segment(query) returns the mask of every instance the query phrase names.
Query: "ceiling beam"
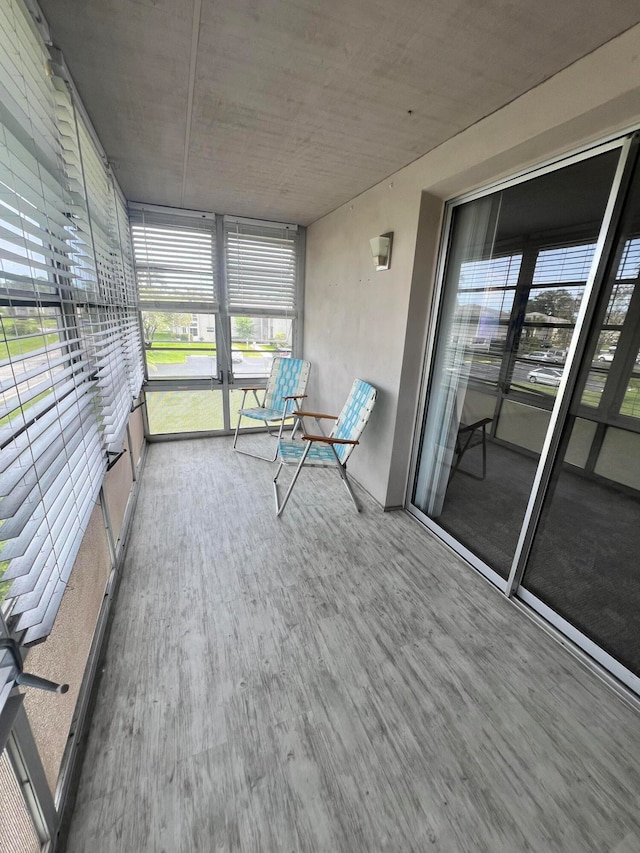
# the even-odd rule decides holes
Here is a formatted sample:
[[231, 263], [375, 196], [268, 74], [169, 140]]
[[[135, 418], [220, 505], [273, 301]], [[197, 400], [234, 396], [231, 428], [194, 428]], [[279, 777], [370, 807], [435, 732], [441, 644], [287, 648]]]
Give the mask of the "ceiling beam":
[[195, 78], [200, 27], [202, 0], [194, 0], [192, 36], [190, 54], [190, 63], [186, 119], [184, 152], [182, 186], [181, 195], [181, 202], [180, 206], [184, 207], [190, 144], [193, 109]]

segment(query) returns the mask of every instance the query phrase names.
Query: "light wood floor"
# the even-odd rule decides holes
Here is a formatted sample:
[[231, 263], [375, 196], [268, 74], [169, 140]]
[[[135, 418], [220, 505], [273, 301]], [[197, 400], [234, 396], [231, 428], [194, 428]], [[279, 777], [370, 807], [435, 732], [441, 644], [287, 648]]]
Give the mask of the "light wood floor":
[[419, 851], [510, 853], [630, 853], [640, 851], [640, 716], [404, 512], [384, 514], [365, 498], [365, 512], [358, 517], [334, 472], [309, 472], [280, 521], [274, 517], [271, 488], [272, 465], [233, 453], [227, 439], [151, 445], [67, 848], [68, 853], [206, 853], [241, 850], [249, 853]]

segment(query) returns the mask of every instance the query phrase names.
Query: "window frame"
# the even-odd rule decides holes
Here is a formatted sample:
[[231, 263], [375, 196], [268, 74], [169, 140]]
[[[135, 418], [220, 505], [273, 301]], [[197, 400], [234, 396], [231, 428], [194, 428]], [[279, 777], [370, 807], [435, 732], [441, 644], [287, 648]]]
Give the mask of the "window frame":
[[[216, 376], [200, 378], [194, 377], [154, 377], [150, 375], [145, 351], [145, 385], [142, 393], [165, 391], [195, 391], [223, 389], [224, 425], [222, 429], [190, 431], [179, 433], [152, 433], [145, 406], [144, 416], [147, 440], [158, 441], [214, 435], [233, 434], [235, 427], [231, 419], [231, 393], [249, 384], [256, 387], [265, 387], [268, 377], [262, 373], [235, 373], [232, 355], [232, 324], [234, 317], [247, 315], [230, 309], [228, 297], [225, 228], [231, 222], [250, 223], [264, 229], [290, 228], [296, 232], [294, 289], [295, 311], [278, 313], [278, 309], [252, 310], [251, 317], [277, 319], [281, 317], [292, 320], [291, 341], [291, 357], [300, 357], [303, 345], [304, 283], [306, 232], [305, 226], [268, 222], [186, 209], [177, 211], [160, 206], [129, 203], [130, 220], [139, 217], [142, 209], [161, 216], [173, 215], [178, 225], [181, 217], [205, 217], [214, 219], [215, 227], [213, 231], [215, 264], [214, 277], [217, 296], [217, 310], [194, 303], [171, 303], [171, 310], [180, 310], [184, 313], [208, 314], [215, 317]], [[263, 432], [265, 427], [247, 427], [245, 432]], [[141, 300], [139, 307], [141, 324], [144, 305]], [[152, 310], [163, 310], [158, 303]]]

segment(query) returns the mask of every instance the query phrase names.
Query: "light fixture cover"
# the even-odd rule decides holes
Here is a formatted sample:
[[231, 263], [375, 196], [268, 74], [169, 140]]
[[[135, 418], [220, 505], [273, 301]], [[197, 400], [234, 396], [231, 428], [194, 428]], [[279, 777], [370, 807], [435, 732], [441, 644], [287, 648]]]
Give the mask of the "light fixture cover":
[[370, 239], [371, 250], [375, 266], [377, 271], [389, 269], [390, 265], [391, 249], [393, 233], [393, 231]]

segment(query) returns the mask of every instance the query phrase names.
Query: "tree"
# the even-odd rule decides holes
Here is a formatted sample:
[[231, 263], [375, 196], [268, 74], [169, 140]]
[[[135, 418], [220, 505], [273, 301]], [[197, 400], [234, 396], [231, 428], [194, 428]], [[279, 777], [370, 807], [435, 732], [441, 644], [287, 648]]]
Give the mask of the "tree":
[[536, 312], [549, 316], [561, 318], [574, 322], [579, 301], [567, 289], [549, 289], [540, 293], [528, 302], [527, 307], [527, 313]]
[[190, 326], [191, 320], [191, 315], [187, 313], [181, 313], [157, 311], [142, 311], [142, 317], [144, 340], [146, 346], [150, 347], [157, 332], [162, 331], [170, 332], [176, 334], [175, 330], [184, 327]]
[[242, 340], [246, 340], [248, 342], [253, 337], [254, 331], [254, 324], [252, 319], [247, 317], [236, 317], [235, 320], [236, 337]]
[[142, 314], [142, 320], [144, 341], [146, 346], [151, 346], [152, 342], [161, 320], [161, 313], [144, 311]]

